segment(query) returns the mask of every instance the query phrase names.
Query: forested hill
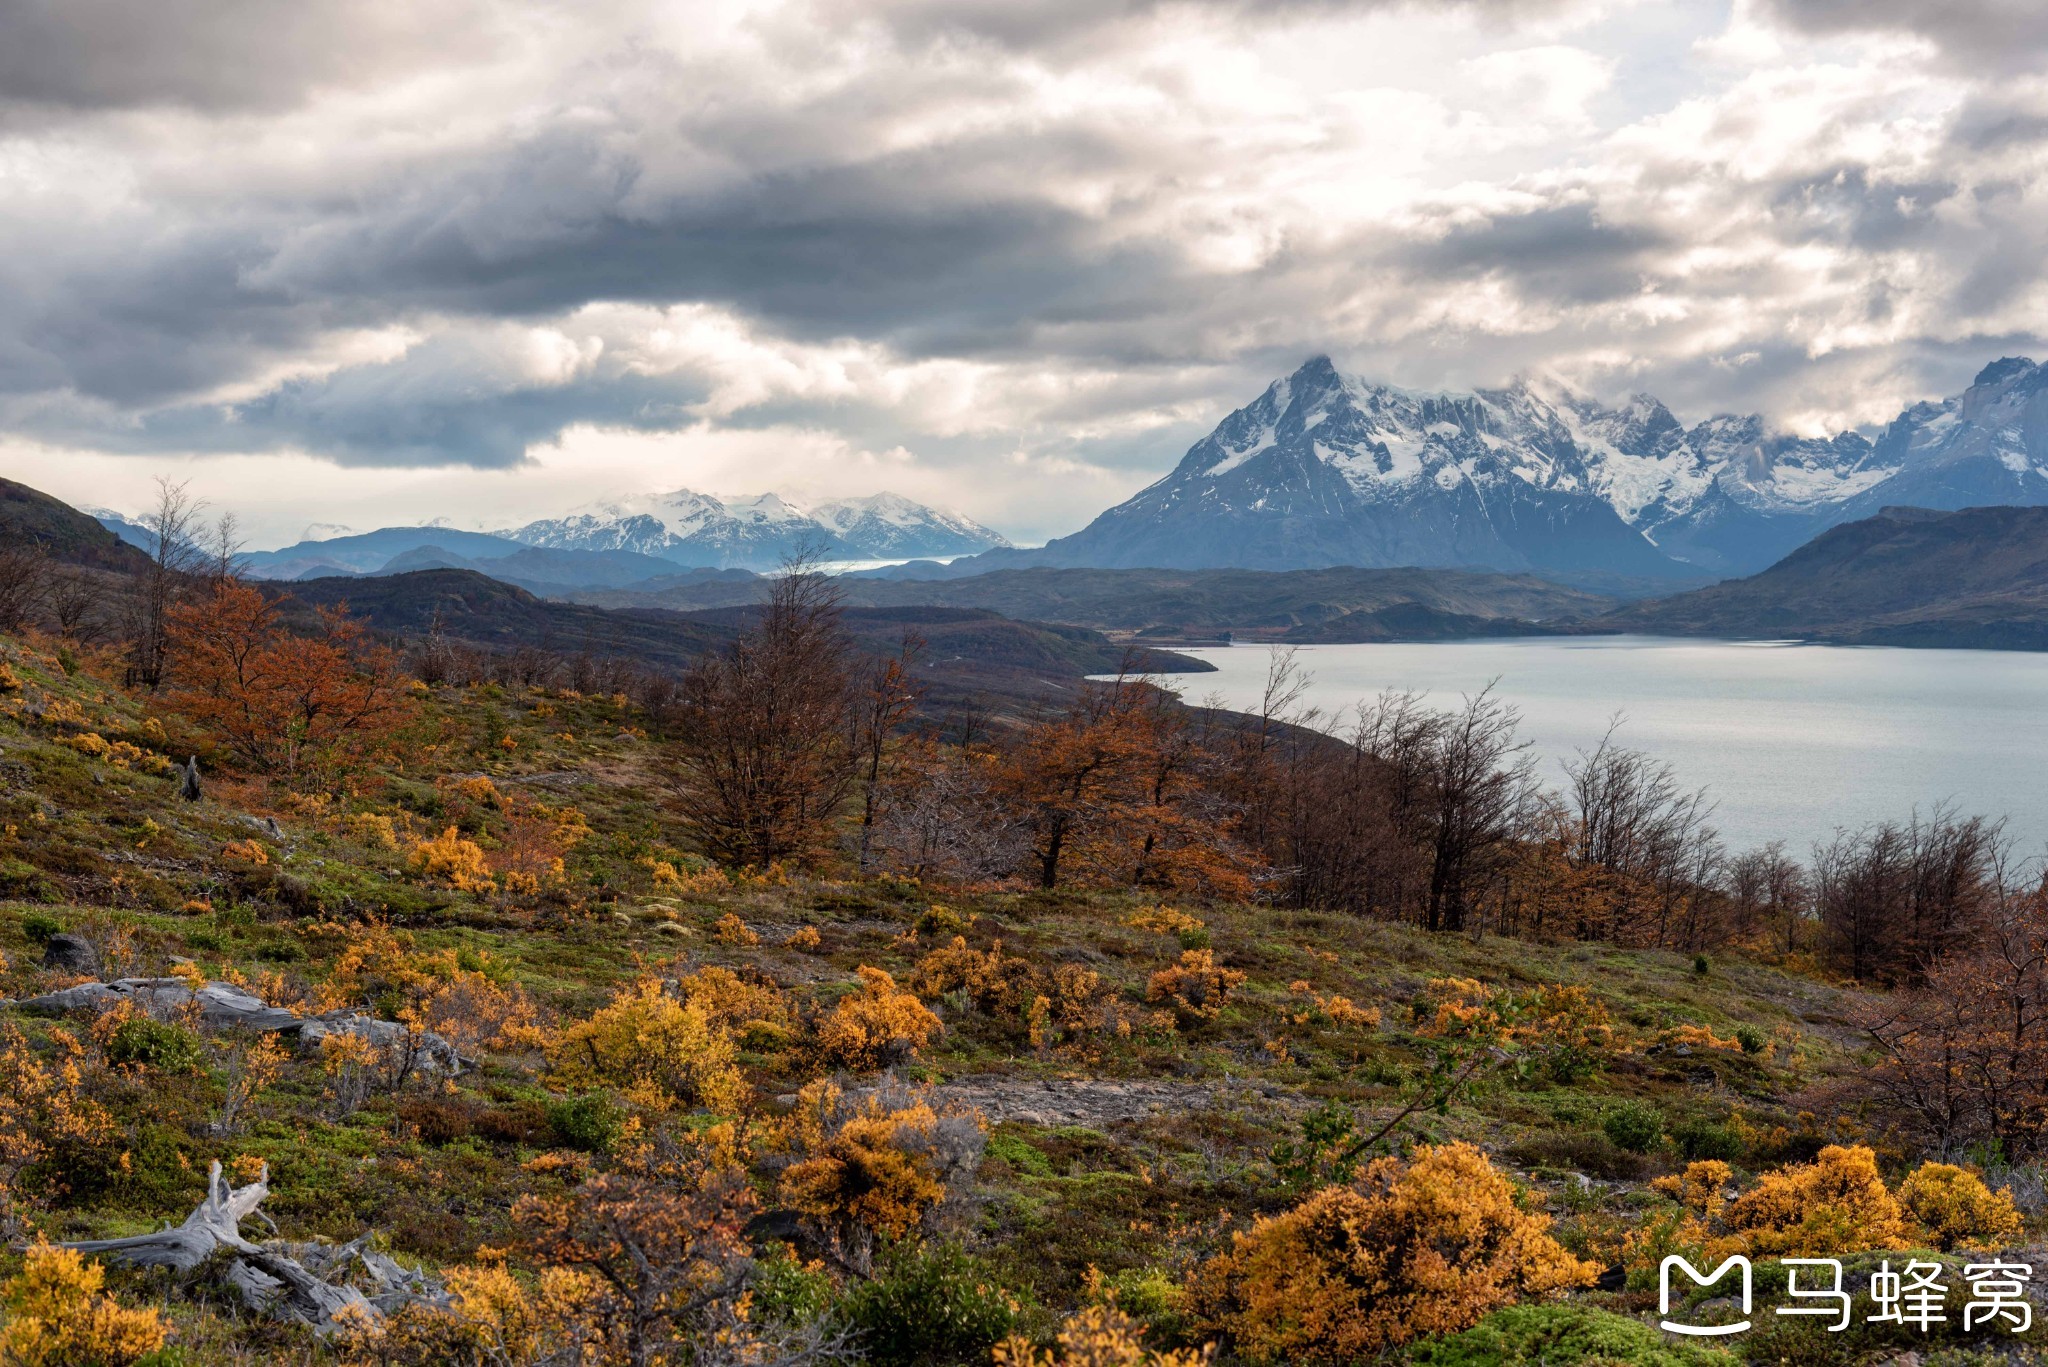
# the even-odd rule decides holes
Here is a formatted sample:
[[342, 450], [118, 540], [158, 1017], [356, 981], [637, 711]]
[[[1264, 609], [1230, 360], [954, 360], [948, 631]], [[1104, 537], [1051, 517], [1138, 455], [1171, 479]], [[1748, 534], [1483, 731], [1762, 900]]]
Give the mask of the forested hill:
[[[1589, 617], [1609, 608], [1612, 600], [1525, 575], [1463, 570], [1330, 568], [1301, 571], [1035, 568], [987, 571], [970, 577], [850, 576], [840, 582], [850, 604], [878, 607], [929, 605], [989, 609], [1017, 619], [1075, 624], [1104, 630], [1190, 639], [1230, 634], [1240, 639], [1302, 641], [1379, 640], [1405, 629], [1426, 635], [1495, 634], [1529, 625]], [[622, 606], [711, 607], [765, 597], [765, 582], [680, 584], [649, 592], [595, 590], [574, 595], [577, 601]]]

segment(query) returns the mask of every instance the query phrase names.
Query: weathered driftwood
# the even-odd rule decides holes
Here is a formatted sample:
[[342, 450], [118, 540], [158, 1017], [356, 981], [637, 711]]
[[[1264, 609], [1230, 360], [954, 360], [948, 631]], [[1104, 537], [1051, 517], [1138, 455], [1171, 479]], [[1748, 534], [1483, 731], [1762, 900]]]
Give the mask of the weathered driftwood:
[[323, 1332], [350, 1323], [371, 1323], [413, 1301], [444, 1303], [446, 1294], [437, 1283], [366, 1247], [366, 1239], [339, 1246], [277, 1242], [251, 1243], [240, 1234], [241, 1221], [261, 1214], [258, 1207], [268, 1193], [266, 1164], [255, 1182], [240, 1188], [230, 1186], [216, 1160], [210, 1167], [207, 1196], [179, 1227], [121, 1239], [73, 1242], [63, 1246], [124, 1266], [166, 1269], [187, 1278], [218, 1261], [218, 1277], [251, 1312], [308, 1325]]
[[191, 1274], [223, 1247], [252, 1253], [256, 1250], [239, 1235], [239, 1222], [253, 1214], [268, 1193], [266, 1163], [256, 1182], [236, 1190], [226, 1180], [217, 1160], [210, 1167], [207, 1196], [180, 1226], [150, 1234], [119, 1239], [77, 1242], [66, 1246], [128, 1266], [169, 1268], [181, 1274]]

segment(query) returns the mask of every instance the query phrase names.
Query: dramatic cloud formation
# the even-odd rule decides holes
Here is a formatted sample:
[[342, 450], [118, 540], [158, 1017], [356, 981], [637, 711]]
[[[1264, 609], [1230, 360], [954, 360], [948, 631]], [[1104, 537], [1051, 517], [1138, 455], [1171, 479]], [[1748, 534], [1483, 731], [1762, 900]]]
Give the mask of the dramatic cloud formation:
[[558, 512], [610, 485], [863, 492], [882, 485], [957, 506], [1024, 539], [1063, 531], [1155, 475], [1219, 415], [1313, 352], [1401, 383], [1471, 385], [1542, 367], [1601, 393], [1648, 388], [1691, 416], [1739, 408], [1806, 431], [1882, 420], [1910, 400], [1956, 389], [1991, 356], [2040, 348], [2048, 302], [2048, 40], [2020, 0], [1957, 3], [1289, 0], [1051, 0], [465, 1], [452, 5], [214, 0], [0, 0], [0, 468], [66, 495], [119, 505], [166, 468], [284, 537], [308, 519], [499, 521]]

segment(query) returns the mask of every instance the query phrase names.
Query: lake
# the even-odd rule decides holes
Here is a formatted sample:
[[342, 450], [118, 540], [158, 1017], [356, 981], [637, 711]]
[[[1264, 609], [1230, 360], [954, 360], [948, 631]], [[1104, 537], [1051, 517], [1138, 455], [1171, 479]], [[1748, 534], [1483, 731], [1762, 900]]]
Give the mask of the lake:
[[[1736, 852], [1778, 839], [1802, 859], [1835, 829], [1906, 817], [1948, 798], [1965, 814], [2005, 817], [2018, 854], [2033, 857], [2048, 848], [2048, 654], [1822, 646], [1777, 642], [1732, 642], [1623, 636], [1300, 647], [1296, 659], [1313, 677], [1304, 701], [1339, 712], [1390, 688], [1416, 690], [1445, 708], [1497, 678], [1497, 693], [1519, 709], [1545, 785], [1562, 786], [1561, 761], [1597, 744], [1615, 712], [1624, 714], [1619, 741], [1670, 764], [1687, 788], [1705, 787], [1717, 807], [1712, 821]], [[1218, 673], [1168, 676], [1192, 703], [1215, 697], [1234, 710], [1256, 705], [1266, 675], [1270, 649], [1245, 646], [1185, 650], [1217, 666]]]

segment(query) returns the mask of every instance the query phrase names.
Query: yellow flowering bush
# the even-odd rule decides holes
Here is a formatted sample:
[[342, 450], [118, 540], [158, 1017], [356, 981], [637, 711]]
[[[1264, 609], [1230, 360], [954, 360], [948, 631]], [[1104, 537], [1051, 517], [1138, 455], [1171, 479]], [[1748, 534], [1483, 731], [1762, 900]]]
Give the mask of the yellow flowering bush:
[[817, 1042], [825, 1059], [854, 1070], [866, 1071], [891, 1066], [913, 1055], [942, 1031], [942, 1022], [912, 993], [900, 989], [889, 972], [864, 965], [858, 970], [863, 990], [843, 998], [819, 1025]]
[[1598, 1268], [1573, 1256], [1549, 1235], [1549, 1217], [1519, 1207], [1514, 1189], [1480, 1150], [1466, 1143], [1419, 1148], [1411, 1161], [1383, 1158], [1367, 1166], [1353, 1184], [1320, 1188], [1292, 1210], [1235, 1235], [1230, 1248], [1201, 1269], [1191, 1289], [1201, 1322], [1228, 1337], [1240, 1355], [1257, 1363], [1361, 1361], [1420, 1337], [1460, 1332], [1501, 1306], [1590, 1284]]
[[4, 1307], [7, 1322], [0, 1329], [0, 1362], [10, 1367], [124, 1367], [163, 1347], [168, 1331], [156, 1309], [130, 1310], [103, 1292], [104, 1271], [97, 1262], [87, 1262], [77, 1251], [39, 1244], [28, 1249], [24, 1269], [0, 1290], [0, 1307]]
[[1897, 1194], [1900, 1203], [1941, 1251], [1961, 1249], [1994, 1250], [2015, 1245], [2025, 1234], [2024, 1222], [2007, 1189], [1992, 1191], [1977, 1174], [1961, 1167], [1937, 1162], [1922, 1163], [1901, 1185]]
[[671, 995], [658, 980], [646, 978], [620, 990], [611, 1003], [589, 1019], [565, 1027], [546, 1049], [552, 1083], [563, 1088], [616, 1087], [630, 1101], [654, 1111], [696, 1106], [726, 1115], [739, 1111], [749, 1089], [736, 1066], [736, 1047], [729, 1033], [717, 1023], [701, 1002], [684, 1002]]

